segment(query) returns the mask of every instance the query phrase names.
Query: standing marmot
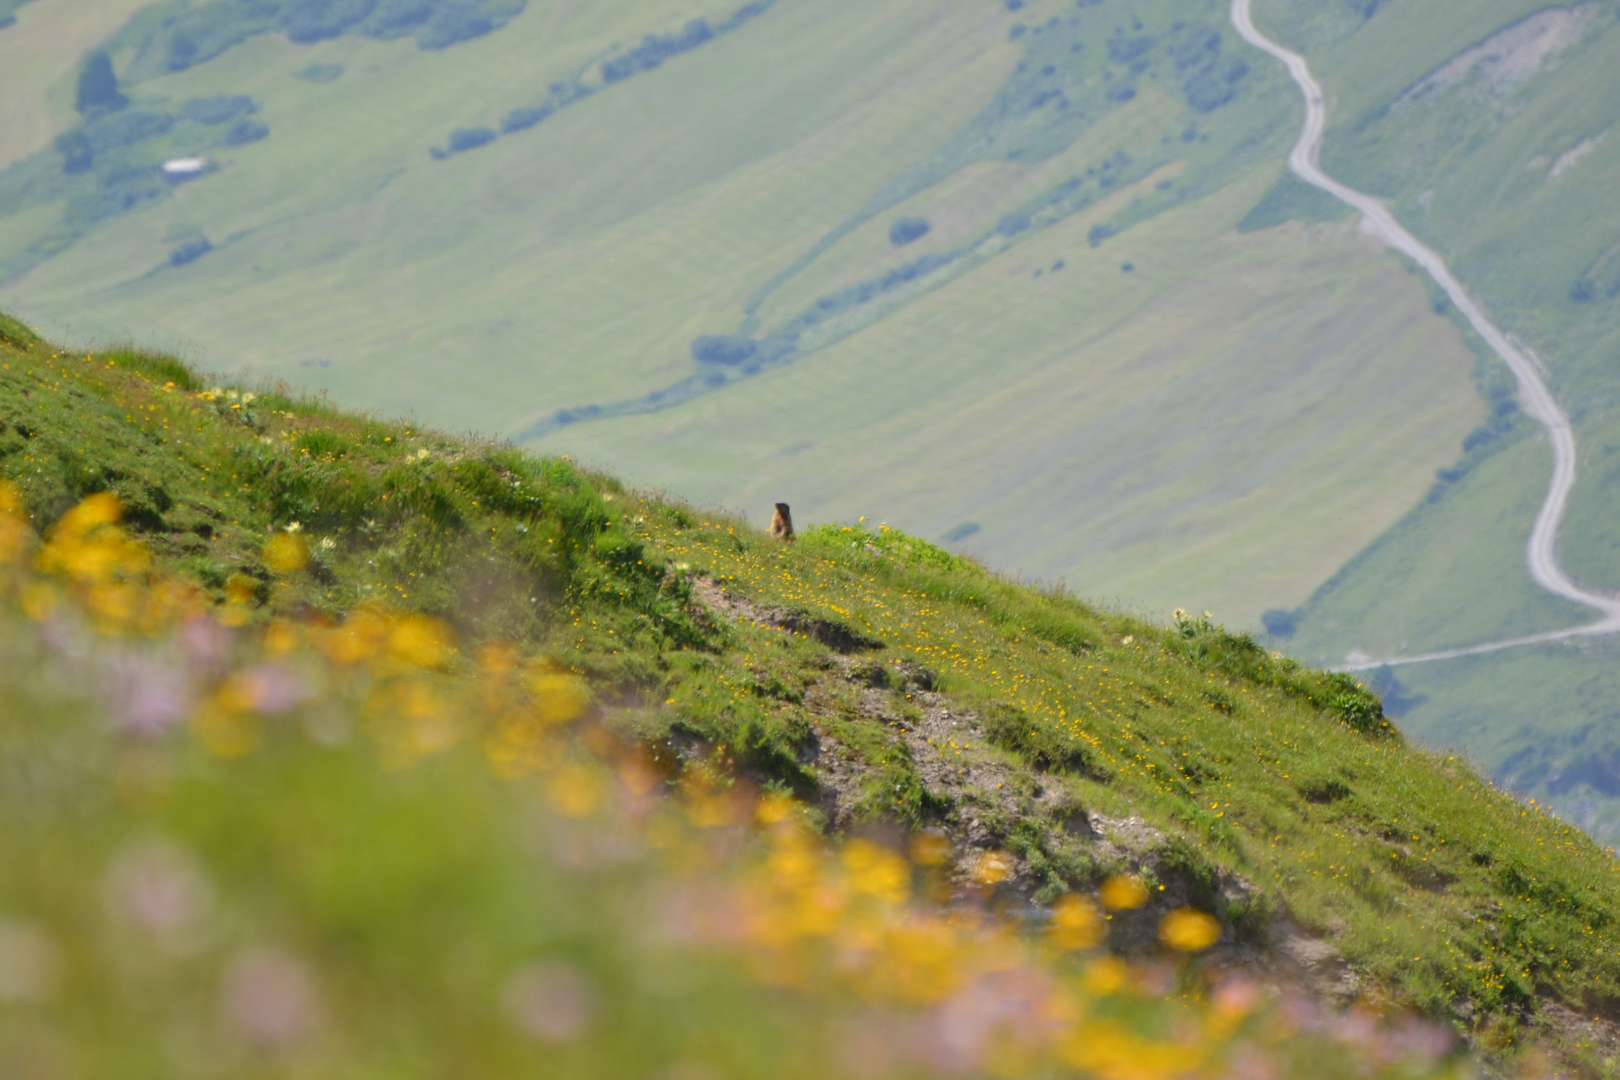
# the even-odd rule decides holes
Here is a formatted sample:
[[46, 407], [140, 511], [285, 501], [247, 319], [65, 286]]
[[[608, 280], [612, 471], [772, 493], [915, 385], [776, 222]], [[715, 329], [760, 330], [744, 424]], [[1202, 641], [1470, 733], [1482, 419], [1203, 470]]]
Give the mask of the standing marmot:
[[787, 503], [777, 502], [775, 506], [775, 511], [771, 527], [771, 532], [774, 537], [785, 542], [793, 542], [794, 534], [789, 507]]

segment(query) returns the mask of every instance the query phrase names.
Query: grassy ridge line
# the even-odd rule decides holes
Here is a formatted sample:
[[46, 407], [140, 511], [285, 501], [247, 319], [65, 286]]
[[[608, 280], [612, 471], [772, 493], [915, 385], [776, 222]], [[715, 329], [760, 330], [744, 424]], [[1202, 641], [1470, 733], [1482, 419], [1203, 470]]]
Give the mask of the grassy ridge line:
[[[185, 572], [225, 601], [246, 599], [338, 617], [377, 597], [450, 620], [472, 642], [498, 636], [559, 657], [611, 693], [602, 722], [641, 739], [676, 770], [730, 763], [767, 785], [821, 794], [833, 778], [807, 749], [816, 742], [865, 780], [850, 819], [952, 829], [971, 816], [987, 831], [957, 851], [966, 866], [988, 845], [1016, 856], [1015, 876], [1031, 894], [1093, 887], [1113, 866], [1063, 824], [1077, 811], [1107, 822], [1139, 816], [1156, 838], [1125, 857], [1142, 872], [1173, 872], [1179, 888], [1202, 887], [1229, 935], [1260, 934], [1281, 914], [1334, 939], [1370, 989], [1507, 1041], [1554, 999], [1580, 1011], [1604, 1007], [1620, 982], [1620, 878], [1612, 859], [1576, 831], [1487, 787], [1460, 762], [1427, 755], [1386, 734], [1376, 700], [1348, 679], [1306, 671], [1196, 618], [1165, 629], [1009, 582], [923, 542], [892, 531], [821, 527], [790, 549], [738, 522], [641, 496], [561, 462], [335, 412], [314, 402], [205, 387], [175, 360], [129, 352], [84, 357], [6, 344], [0, 369], [0, 474], [21, 487], [29, 513], [42, 524], [89, 492], [115, 490], [161, 563]], [[867, 715], [840, 711], [838, 656], [816, 640], [705, 613], [690, 602], [696, 574], [744, 595], [883, 643], [870, 655], [883, 672], [925, 668], [953, 711], [978, 723], [938, 753], [996, 765], [997, 790], [925, 778], [919, 763]], [[315, 556], [304, 571], [279, 581], [264, 563], [264, 543], [297, 523]], [[1220, 899], [1216, 881], [1245, 881], [1244, 894]]]

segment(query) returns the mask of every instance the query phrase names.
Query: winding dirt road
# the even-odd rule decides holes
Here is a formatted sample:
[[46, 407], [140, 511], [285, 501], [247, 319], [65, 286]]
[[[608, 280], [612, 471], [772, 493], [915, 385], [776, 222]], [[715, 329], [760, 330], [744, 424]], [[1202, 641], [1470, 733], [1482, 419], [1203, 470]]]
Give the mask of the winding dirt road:
[[1601, 612], [1599, 621], [1579, 627], [1440, 652], [1380, 660], [1355, 658], [1341, 669], [1351, 671], [1484, 654], [1527, 644], [1620, 632], [1620, 600], [1587, 591], [1570, 578], [1558, 560], [1558, 538], [1576, 476], [1576, 446], [1569, 419], [1531, 361], [1496, 328], [1436, 254], [1405, 230], [1381, 202], [1339, 183], [1321, 171], [1318, 160], [1327, 118], [1323, 96], [1304, 58], [1268, 40], [1253, 25], [1250, 0], [1233, 0], [1230, 19], [1243, 39], [1283, 62], [1306, 98], [1305, 127], [1290, 156], [1289, 165], [1301, 179], [1351, 206], [1363, 216], [1363, 229], [1420, 264], [1444, 290], [1451, 301], [1512, 371], [1518, 383], [1521, 408], [1546, 428], [1554, 453], [1554, 471], [1548, 494], [1535, 522], [1526, 554], [1532, 579], [1548, 591]]

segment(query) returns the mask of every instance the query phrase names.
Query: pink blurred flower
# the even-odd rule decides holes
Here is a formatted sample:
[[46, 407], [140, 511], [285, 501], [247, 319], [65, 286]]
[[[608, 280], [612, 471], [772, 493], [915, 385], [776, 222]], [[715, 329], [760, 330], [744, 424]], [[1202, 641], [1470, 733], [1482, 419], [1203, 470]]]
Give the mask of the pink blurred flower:
[[109, 668], [110, 701], [115, 727], [120, 731], [144, 737], [155, 737], [163, 734], [186, 716], [191, 706], [191, 696], [184, 672], [149, 658], [128, 655], [115, 660]]
[[527, 1035], [544, 1042], [557, 1043], [570, 1041], [582, 1035], [593, 1019], [595, 1011], [595, 992], [589, 976], [568, 962], [550, 961], [527, 966], [514, 973], [507, 982], [502, 997], [504, 1011], [513, 1024]]
[[1055, 1032], [1056, 1022], [1045, 1005], [1052, 996], [1053, 986], [1049, 975], [1027, 969], [1013, 969], [984, 975], [949, 998], [935, 1011], [933, 1037], [922, 1045], [924, 1063], [938, 1072], [955, 1076], [980, 1069], [987, 1049], [998, 1032], [1025, 1044], [1039, 1042]]
[[194, 937], [213, 908], [212, 889], [194, 857], [178, 845], [160, 839], [139, 841], [125, 847], [113, 859], [106, 874], [104, 891], [107, 902], [116, 915], [150, 933], [168, 939], [171, 944], [183, 944], [183, 939]]
[[254, 710], [265, 716], [277, 716], [287, 713], [302, 703], [309, 695], [298, 674], [283, 665], [275, 663], [264, 663], [241, 674], [242, 686], [252, 701]]
[[285, 952], [272, 948], [256, 948], [243, 953], [232, 962], [225, 973], [221, 994], [222, 1016], [229, 1027], [252, 1042], [268, 1049], [285, 1048], [305, 1039], [316, 1026], [318, 1010], [314, 983], [305, 965]]
[[834, 1056], [847, 1074], [857, 1080], [872, 1080], [895, 1072], [902, 1059], [908, 1056], [914, 1042], [919, 1047], [926, 1044], [926, 1036], [917, 1038], [906, 1023], [899, 1017], [869, 1010], [847, 1019], [833, 1033]]
[[191, 662], [201, 668], [213, 668], [223, 664], [229, 655], [232, 638], [231, 631], [213, 619], [205, 616], [189, 619], [181, 629], [180, 639]]
[[1229, 1080], [1279, 1080], [1281, 1073], [1280, 1066], [1274, 1055], [1265, 1049], [1250, 1045], [1242, 1045], [1231, 1053], [1225, 1077]]

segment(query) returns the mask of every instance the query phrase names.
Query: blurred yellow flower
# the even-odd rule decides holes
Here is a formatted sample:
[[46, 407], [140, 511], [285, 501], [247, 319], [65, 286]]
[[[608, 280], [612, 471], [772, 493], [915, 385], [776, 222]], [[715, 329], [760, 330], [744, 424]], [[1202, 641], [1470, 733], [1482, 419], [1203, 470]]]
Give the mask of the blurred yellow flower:
[[239, 709], [233, 694], [230, 701], [217, 700], [206, 704], [193, 715], [191, 723], [192, 730], [206, 751], [218, 757], [230, 758], [243, 756], [257, 747], [260, 739], [260, 727], [258, 719], [253, 713]]
[[[780, 792], [769, 792], [759, 801], [755, 814], [756, 820], [762, 824], [771, 825], [784, 821], [792, 814], [797, 804], [792, 797]], [[650, 790], [650, 784], [646, 790]]]
[[950, 858], [952, 851], [952, 843], [948, 836], [939, 832], [926, 832], [916, 835], [911, 841], [909, 850], [912, 861], [921, 866], [937, 866], [945, 864]]
[[1106, 880], [1099, 893], [1103, 905], [1111, 911], [1137, 910], [1148, 903], [1149, 894], [1146, 884], [1136, 875], [1119, 875]]
[[599, 770], [583, 764], [574, 764], [559, 770], [552, 778], [546, 790], [548, 800], [555, 809], [566, 815], [574, 817], [585, 817], [594, 814], [603, 803], [606, 793], [606, 785]]
[[589, 706], [591, 692], [583, 680], [566, 671], [552, 671], [543, 673], [530, 674], [525, 680], [527, 688], [533, 697], [535, 714], [540, 722], [547, 725], [558, 725], [571, 722], [583, 714]]
[[53, 529], [54, 536], [81, 537], [98, 526], [116, 523], [122, 518], [122, 508], [117, 496], [110, 492], [100, 492], [87, 497], [62, 517]]
[[998, 883], [1008, 878], [1013, 871], [1013, 860], [1007, 853], [1000, 851], [990, 851], [982, 854], [975, 863], [972, 877], [979, 883], [989, 885]]
[[307, 565], [310, 556], [307, 543], [301, 535], [289, 530], [275, 534], [266, 543], [262, 551], [262, 556], [267, 566], [277, 574], [291, 574], [303, 569]]
[[23, 513], [20, 495], [16, 488], [9, 483], [0, 480], [0, 566], [14, 561], [27, 545], [30, 537], [30, 531]]
[[858, 839], [846, 843], [840, 856], [840, 860], [848, 873], [851, 886], [856, 891], [890, 903], [899, 903], [908, 896], [910, 884], [910, 867], [904, 859], [895, 853], [869, 841]]
[[1093, 995], [1103, 997], [1114, 995], [1122, 991], [1129, 981], [1130, 970], [1124, 961], [1112, 956], [1102, 956], [1087, 965], [1082, 977], [1082, 985], [1087, 992]]
[[22, 502], [20, 494], [16, 486], [7, 481], [0, 480], [0, 513], [13, 514], [19, 514], [22, 509]]
[[1049, 936], [1055, 946], [1066, 951], [1085, 950], [1095, 946], [1102, 940], [1105, 931], [1103, 919], [1096, 905], [1086, 897], [1075, 894], [1069, 894], [1061, 898], [1053, 908]]
[[1159, 937], [1162, 943], [1176, 950], [1186, 952], [1197, 952], [1207, 949], [1218, 940], [1221, 932], [1220, 925], [1212, 916], [1191, 908], [1180, 908], [1166, 914], [1160, 922]]
[[445, 627], [436, 620], [423, 616], [406, 616], [395, 625], [389, 639], [389, 652], [394, 658], [422, 669], [436, 669], [447, 663], [453, 652], [449, 633]]

